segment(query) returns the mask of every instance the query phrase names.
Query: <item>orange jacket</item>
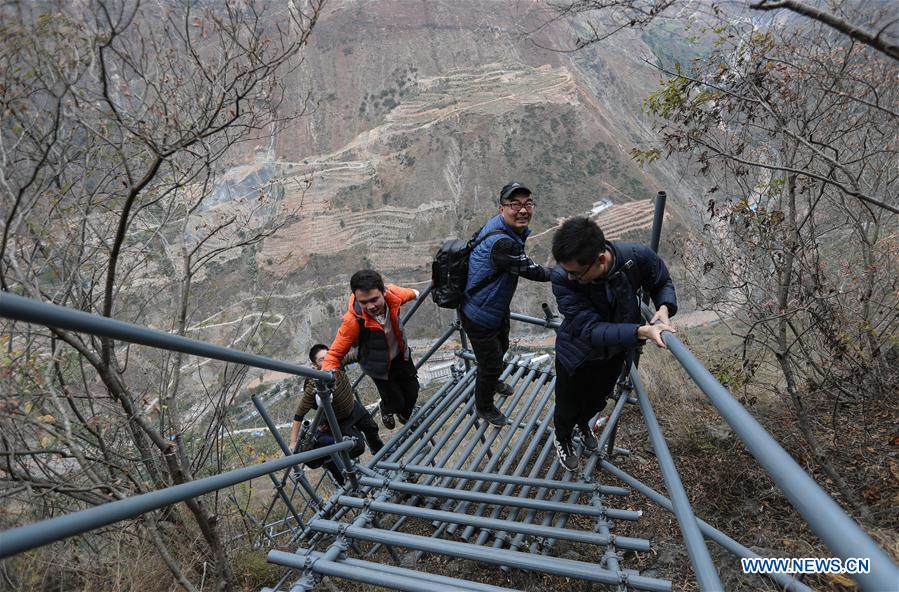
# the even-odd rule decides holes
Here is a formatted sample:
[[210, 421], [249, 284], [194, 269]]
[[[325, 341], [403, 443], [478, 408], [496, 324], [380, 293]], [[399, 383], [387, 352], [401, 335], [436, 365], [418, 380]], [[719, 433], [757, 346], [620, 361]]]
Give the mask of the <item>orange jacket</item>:
[[[353, 346], [357, 345], [363, 324], [370, 334], [384, 333], [381, 325], [374, 319], [360, 306], [357, 312], [355, 295], [351, 294], [347, 308], [335, 338], [329, 348], [322, 366], [322, 370], [335, 370], [340, 368], [342, 359]], [[392, 324], [392, 328], [397, 340], [401, 353], [407, 356], [406, 340], [399, 322], [399, 312], [401, 305], [415, 299], [416, 295], [414, 290], [400, 287], [388, 283], [384, 296], [387, 305], [389, 320]], [[365, 371], [367, 361], [360, 358], [360, 364]], [[375, 378], [386, 378], [385, 374]]]

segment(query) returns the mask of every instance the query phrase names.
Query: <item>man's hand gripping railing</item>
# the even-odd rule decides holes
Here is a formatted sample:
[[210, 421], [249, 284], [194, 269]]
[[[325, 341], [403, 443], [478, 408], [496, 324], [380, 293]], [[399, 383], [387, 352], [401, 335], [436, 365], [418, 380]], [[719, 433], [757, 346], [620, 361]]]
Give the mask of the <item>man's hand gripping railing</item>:
[[[888, 555], [861, 528], [780, 445], [764, 428], [705, 367], [673, 333], [663, 329], [660, 336], [664, 344], [737, 435], [749, 451], [812, 529], [816, 532], [831, 552], [842, 560], [862, 557], [870, 560], [870, 572], [851, 576], [865, 591], [894, 590], [899, 579], [899, 569]], [[643, 314], [650, 319], [656, 318], [648, 306], [643, 305]]]

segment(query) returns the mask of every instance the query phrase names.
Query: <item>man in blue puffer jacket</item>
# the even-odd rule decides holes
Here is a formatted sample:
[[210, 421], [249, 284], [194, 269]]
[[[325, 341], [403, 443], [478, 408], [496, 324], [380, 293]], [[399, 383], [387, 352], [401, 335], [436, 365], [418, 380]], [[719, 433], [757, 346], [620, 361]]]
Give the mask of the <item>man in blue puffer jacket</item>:
[[502, 372], [503, 358], [509, 347], [510, 305], [520, 276], [534, 281], [549, 282], [549, 270], [533, 262], [524, 252], [525, 241], [530, 233], [528, 228], [535, 206], [531, 191], [520, 182], [511, 182], [501, 189], [499, 203], [499, 213], [489, 220], [478, 233], [478, 242], [470, 254], [468, 278], [460, 310], [462, 326], [468, 336], [478, 364], [475, 391], [475, 410], [478, 416], [496, 426], [506, 425], [509, 421], [494, 405], [494, 392], [508, 396], [512, 391], [508, 385], [498, 380]]
[[[559, 311], [564, 317], [556, 337], [555, 444], [561, 464], [571, 472], [579, 467], [579, 459], [572, 442], [573, 432], [576, 428], [586, 451], [595, 453], [599, 444], [587, 423], [603, 408], [631, 351], [644, 340], [650, 340], [660, 347], [665, 347], [660, 333], [673, 330], [668, 319], [678, 311], [675, 289], [665, 264], [649, 247], [636, 244], [607, 242], [597, 223], [585, 217], [577, 217], [565, 221], [553, 236], [552, 253], [558, 264], [552, 271], [551, 280]], [[642, 287], [658, 308], [649, 325], [641, 325], [640, 306], [637, 292]]]

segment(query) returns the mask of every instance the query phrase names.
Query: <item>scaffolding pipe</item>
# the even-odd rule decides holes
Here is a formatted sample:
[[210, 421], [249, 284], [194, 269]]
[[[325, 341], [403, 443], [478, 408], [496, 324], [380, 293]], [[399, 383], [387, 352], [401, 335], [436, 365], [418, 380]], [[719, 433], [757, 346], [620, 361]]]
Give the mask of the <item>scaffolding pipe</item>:
[[251, 466], [116, 501], [32, 524], [0, 532], [0, 559], [121, 521], [170, 505], [315, 459], [334, 454], [352, 447], [352, 441], [336, 444]]
[[[502, 437], [493, 456], [487, 463], [480, 472], [487, 474], [505, 474], [520, 449], [524, 444], [540, 412], [545, 406], [553, 392], [547, 389], [535, 408], [534, 403], [547, 379], [547, 375], [542, 374], [536, 383], [532, 382], [537, 372], [536, 368], [531, 368], [526, 377], [515, 390], [513, 402], [509, 406], [509, 410], [515, 409], [517, 400], [530, 388], [532, 392], [529, 398], [520, 408], [517, 414], [512, 421], [513, 426], [519, 426], [530, 410], [531, 418], [521, 431], [516, 442], [513, 446], [512, 441], [516, 434], [517, 430], [505, 430], [495, 434], [492, 445], [501, 432]], [[488, 480], [478, 479], [473, 480], [471, 491], [479, 491]], [[457, 504], [455, 512], [465, 512], [468, 506], [467, 502]], [[505, 460], [499, 470], [495, 471], [496, 466], [502, 457], [501, 453], [508, 449]], [[500, 486], [497, 482], [492, 482], [487, 493], [491, 494]], [[461, 537], [466, 540], [472, 534], [469, 526]], [[467, 483], [468, 479], [461, 479], [456, 487], [461, 488]], [[520, 376], [524, 369], [520, 368], [515, 377]]]
[[[517, 497], [496, 495], [489, 495], [485, 493], [416, 484], [392, 480], [367, 477], [361, 477], [360, 483], [367, 486], [376, 487], [382, 487], [401, 492], [415, 494], [425, 497], [434, 497], [473, 502], [478, 502], [530, 509], [537, 511], [548, 511], [593, 516], [597, 516], [603, 514], [594, 508], [563, 503], [548, 502], [543, 500], [523, 499]], [[641, 511], [614, 509], [608, 509], [604, 512], [609, 518], [635, 521], [642, 515]]]
[[[549, 467], [546, 474], [548, 479], [554, 479], [559, 469], [559, 460], [556, 454], [550, 463]], [[510, 550], [517, 550], [521, 545], [524, 540], [524, 536], [518, 533], [509, 544]], [[553, 437], [551, 436], [547, 438], [544, 451], [540, 454], [545, 454], [549, 456], [554, 448]], [[550, 489], [540, 487], [535, 493], [533, 499], [543, 500]], [[528, 510], [523, 519], [524, 523], [529, 524], [533, 521], [537, 513], [535, 510]], [[510, 515], [510, 519], [517, 519], [520, 513], [520, 509], [515, 508]], [[566, 471], [562, 478], [562, 482], [571, 482], [570, 473]], [[532, 468], [531, 477], [539, 472], [540, 466], [536, 465]], [[523, 493], [519, 493], [519, 497], [523, 497]], [[530, 488], [522, 488], [523, 491]]]
[[386, 502], [371, 502], [364, 499], [346, 496], [340, 496], [338, 503], [354, 508], [368, 507], [375, 511], [428, 520], [468, 525], [483, 529], [510, 531], [533, 536], [552, 537], [603, 546], [613, 543], [620, 547], [637, 551], [650, 551], [650, 543], [647, 539], [609, 535], [605, 535], [589, 532], [519, 523], [514, 521], [489, 518]]
[[[473, 412], [468, 418], [464, 429], [454, 438], [454, 444], [447, 449], [439, 462], [439, 466], [443, 467], [450, 458], [458, 452], [457, 446], [473, 427], [476, 423], [480, 424], [471, 440], [462, 452], [458, 454], [458, 460], [454, 462], [452, 468], [456, 470], [460, 469], [468, 459], [472, 459], [472, 466], [477, 466], [483, 457], [489, 450], [489, 445], [486, 444], [485, 435], [489, 424], [478, 419]], [[514, 365], [510, 362], [505, 368], [499, 380], [506, 379]], [[472, 458], [473, 453], [479, 441], [485, 442], [479, 454]], [[447, 477], [437, 480], [441, 487], [446, 485], [453, 480]], [[476, 382], [471, 388], [469, 397], [473, 407], [473, 392]], [[424, 483], [429, 484], [435, 480], [429, 476]], [[477, 368], [473, 367], [472, 372], [476, 373]], [[493, 430], [494, 436], [498, 430]]]
[[634, 588], [660, 592], [670, 592], [671, 588], [670, 582], [650, 577], [613, 572], [600, 568], [594, 564], [554, 557], [535, 556], [527, 553], [487, 548], [473, 544], [457, 542], [383, 530], [349, 526], [331, 521], [315, 520], [310, 523], [310, 528], [329, 534], [341, 533], [350, 538], [399, 546], [422, 551], [499, 565], [508, 565], [516, 568], [569, 577], [608, 584], [616, 584], [624, 579]]
[[822, 540], [829, 550], [843, 560], [862, 557], [870, 559], [870, 573], [850, 575], [866, 591], [874, 592], [895, 589], [899, 580], [899, 569], [888, 556], [803, 469], [758, 422], [671, 332], [663, 332], [662, 336], [668, 348], [691, 378], [705, 394], [763, 468], [784, 493], [793, 506]]
[[401, 320], [401, 327], [404, 327], [407, 322], [408, 322], [418, 309], [425, 301], [432, 290], [433, 286], [429, 281], [428, 285], [419, 295], [414, 301], [410, 310], [404, 314]]
[[[374, 467], [392, 448], [394, 451], [391, 456], [403, 454], [412, 441], [417, 441], [416, 451], [426, 444], [426, 439], [419, 437], [429, 429], [427, 425], [420, 425], [412, 433], [409, 438], [405, 438], [408, 433], [406, 427], [399, 431], [386, 443], [384, 447], [369, 460], [367, 466]], [[474, 376], [474, 367], [466, 376], [462, 382], [456, 384], [449, 382], [443, 385], [440, 390], [423, 405], [420, 412], [425, 412], [434, 407], [432, 414], [439, 415], [445, 409], [453, 403], [458, 403], [457, 398], [451, 395], [456, 388], [461, 388], [463, 384]], [[319, 518], [326, 516], [335, 508], [337, 498], [346, 491], [340, 488], [312, 517]], [[339, 508], [334, 515], [334, 519], [340, 519], [348, 508]], [[311, 531], [304, 531], [301, 535], [303, 539]], [[364, 486], [366, 492], [373, 488]]]
[[[513, 474], [514, 478], [520, 478], [530, 482], [544, 481], [535, 485], [527, 484], [521, 487], [517, 496], [525, 499], [532, 486], [545, 487], [550, 483], [558, 483], [561, 488], [570, 485], [564, 482], [547, 479], [536, 479], [531, 476], [525, 477], [521, 476], [531, 462], [533, 475], [535, 469], [542, 467], [548, 454], [547, 446], [552, 446], [552, 440], [545, 437], [552, 417], [552, 413], [547, 413], [544, 417], [536, 431], [531, 438], [531, 442], [519, 462]], [[500, 548], [508, 535], [505, 531], [493, 532], [495, 539], [493, 547]], [[490, 534], [486, 531], [482, 531], [476, 540], [476, 544], [485, 544]], [[500, 495], [511, 495], [515, 488], [516, 484], [508, 483]], [[498, 518], [502, 511], [501, 507], [495, 507], [490, 514], [490, 518]], [[532, 463], [532, 458], [540, 445], [541, 439], [544, 439], [544, 449], [537, 455], [537, 459]], [[517, 515], [518, 510], [513, 510], [511, 514]], [[553, 389], [554, 381], [548, 388]]]
[[451, 325], [444, 333], [441, 337], [437, 339], [428, 351], [428, 352], [419, 358], [418, 362], [415, 363], [415, 368], [418, 369], [444, 344], [455, 331], [455, 327]]
[[[540, 546], [537, 542], [532, 543], [530, 550], [533, 553], [537, 553], [541, 545], [544, 553], [548, 552], [554, 544], [554, 539], [547, 539], [546, 541], [542, 541]], [[583, 470], [583, 474], [591, 474], [596, 463], [598, 456], [595, 454], [590, 456]], [[557, 518], [555, 527], [563, 527], [567, 522], [571, 514], [566, 512], [561, 512], [562, 515]], [[555, 514], [554, 512], [548, 512], [544, 514], [541, 524], [547, 526], [551, 524]], [[565, 490], [558, 490], [551, 499], [551, 503], [560, 503], [565, 494]], [[591, 506], [591, 508], [597, 512], [598, 519], [603, 519], [604, 516], [609, 516], [608, 511], [604, 508], [596, 508]], [[579, 496], [579, 492], [572, 492], [569, 496], [569, 504], [574, 504]], [[567, 471], [564, 478], [574, 479], [574, 473]]]
[[[476, 592], [517, 592], [516, 590], [477, 582], [417, 571], [385, 564], [348, 558], [340, 561], [341, 564], [368, 568], [399, 575], [413, 574], [420, 579], [431, 581], [437, 586], [436, 590], [443, 590], [441, 586], [445, 583]], [[320, 552], [312, 551], [308, 553], [314, 557], [322, 556]], [[436, 589], [432, 587], [431, 592]]]
[[570, 482], [571, 483], [556, 480], [538, 479], [502, 474], [493, 474], [479, 473], [474, 471], [456, 470], [414, 464], [404, 465], [399, 463], [385, 462], [380, 462], [377, 467], [387, 470], [402, 470], [407, 472], [474, 480], [488, 481], [509, 484], [513, 486], [524, 485], [535, 487], [544, 487], [552, 489], [565, 489], [590, 493], [599, 493], [605, 495], [614, 495], [625, 496], [631, 491], [623, 487], [601, 485], [596, 483]]
[[[479, 452], [473, 456], [468, 453], [464, 452], [453, 468], [458, 469], [463, 465], [465, 460], [469, 460], [469, 467], [473, 469], [479, 466], [486, 456], [491, 455], [484, 472], [490, 471], [515, 434], [515, 430], [511, 428], [505, 429], [495, 426], [491, 427], [486, 421], [482, 421], [477, 434], [483, 435], [485, 439]], [[535, 369], [530, 369], [527, 380], [523, 382], [515, 392], [506, 406], [506, 411], [509, 412], [516, 407], [523, 397], [535, 373]], [[522, 405], [522, 409], [511, 424], [518, 427], [525, 410], [531, 408], [539, 392], [538, 388], [530, 394]], [[519, 382], [527, 367], [519, 366], [510, 382], [514, 385]], [[443, 524], [433, 536], [440, 536], [444, 529], [453, 534], [456, 528], [455, 524]], [[444, 502], [450, 506], [455, 505], [455, 511], [462, 512], [468, 504], [463, 502]], [[460, 489], [465, 486], [468, 480], [462, 479], [456, 482], [455, 488]], [[441, 486], [447, 486], [453, 479], [446, 477], [440, 480]], [[495, 452], [492, 448], [502, 434], [502, 438]], [[510, 372], [515, 364], [508, 364], [507, 368]], [[472, 445], [478, 441], [473, 438]], [[480, 487], [472, 487], [476, 491]]]
[[[393, 447], [393, 452], [388, 456], [396, 458], [408, 453], [413, 456], [426, 445], [432, 434], [433, 425], [418, 425], [413, 432], [406, 437], [405, 429], [399, 433], [377, 454], [368, 462], [369, 467], [374, 467], [380, 460], [386, 456], [388, 451]], [[454, 405], [460, 404], [460, 398], [443, 395], [443, 399], [434, 407], [434, 411], [428, 414], [438, 416]], [[476, 368], [472, 368], [458, 384], [446, 383], [451, 388], [445, 389], [450, 391], [461, 387], [474, 378]]]
[[[598, 449], [601, 453], [611, 441], [612, 443], [612, 437], [617, 427], [624, 405], [628, 399], [626, 392], [620, 392], [619, 397], [616, 401], [612, 411], [606, 424], [601, 431], [598, 441]], [[606, 454], [611, 457], [612, 450], [607, 450]]]
[[[601, 468], [627, 484], [667, 511], [673, 513], [673, 507], [669, 499], [632, 476], [607, 461], [601, 461]], [[760, 558], [759, 555], [701, 519], [697, 518], [697, 522], [703, 534], [737, 557], [754, 558]], [[785, 574], [773, 573], [764, 574], [772, 579], [785, 589], [794, 592], [813, 592], [810, 588], [798, 580]]]
[[723, 588], [704, 540], [697, 524], [696, 519], [671, 455], [637, 370], [632, 370], [630, 376], [638, 398], [638, 402], [646, 424], [650, 441], [652, 445], [682, 533], [685, 545], [701, 590], [713, 592]]
[[[343, 561], [330, 560], [322, 556], [314, 558], [301, 556], [277, 550], [273, 550], [268, 553], [268, 562], [296, 569], [307, 570], [317, 575], [338, 577], [343, 579], [395, 590], [400, 590], [414, 592], [433, 592], [435, 584], [431, 581], [409, 575], [401, 575], [390, 573], [386, 573], [381, 570], [350, 565]], [[454, 592], [471, 592], [472, 588], [464, 588], [448, 584], [444, 584], [441, 589]], [[299, 583], [305, 590], [311, 590], [308, 584]], [[410, 574], [417, 573], [410, 570]]]
[[[553, 388], [547, 388], [536, 407], [529, 404], [522, 408], [516, 421], [518, 425], [530, 411], [530, 418], [523, 428], [517, 440], [511, 447], [498, 471], [502, 475], [506, 475], [513, 462], [526, 443], [532, 441], [531, 435], [539, 416], [554, 393]], [[539, 394], [548, 377], [548, 374], [542, 374], [534, 386], [535, 394]], [[496, 456], [484, 469], [485, 473], [492, 474], [500, 456]], [[486, 492], [488, 495], [493, 494], [500, 488], [500, 482], [493, 481], [489, 486]], [[461, 536], [464, 540], [468, 540], [474, 532], [473, 526], [468, 526], [463, 532]], [[499, 449], [505, 449], [511, 442], [513, 432], [509, 431]], [[473, 514], [480, 517], [487, 507], [481, 503]], [[479, 490], [487, 480], [479, 479], [471, 490]], [[455, 511], [463, 511], [467, 510], [467, 504], [460, 504]], [[533, 376], [534, 370], [528, 376]]]
[[514, 312], [510, 312], [510, 319], [547, 328], [557, 329], [561, 326], [561, 321], [557, 319], [553, 319], [541, 318]]
[[[337, 561], [327, 561], [328, 571], [323, 571], [317, 566], [325, 555], [319, 551], [300, 549], [296, 554], [283, 551], [269, 551], [268, 561], [296, 569], [306, 569], [308, 565], [314, 571], [323, 575], [334, 576], [396, 590], [422, 590], [429, 592], [436, 590], [457, 590], [463, 592], [516, 592], [511, 588], [507, 588], [423, 572], [357, 559], [341, 559]], [[356, 578], [360, 574], [375, 580]], [[344, 569], [348, 570], [346, 576], [342, 575]], [[355, 569], [362, 570], [358, 572], [348, 571]]]
[[[432, 462], [439, 452], [446, 451], [442, 464], [450, 457], [451, 451], [456, 450], [459, 444], [476, 420], [471, 410], [475, 401], [469, 395], [475, 387], [474, 378], [475, 368], [471, 368], [466, 376], [471, 375], [470, 385], [466, 380], [466, 386], [462, 394], [457, 400], [461, 407], [460, 411], [450, 427], [444, 431], [444, 433], [433, 448], [422, 458], [416, 463]], [[395, 530], [402, 526], [406, 521], [407, 517], [400, 517], [390, 529]], [[445, 412], [444, 423], [456, 410], [452, 408], [448, 408]], [[434, 480], [435, 476], [428, 476], [423, 484], [431, 484]], [[419, 496], [413, 496], [409, 501], [409, 505], [417, 503]], [[425, 507], [432, 508], [435, 503], [430, 500]], [[459, 426], [463, 421], [467, 422], [465, 428], [460, 430]], [[452, 436], [454, 439], [451, 445], [447, 446], [446, 443]], [[372, 552], [377, 551], [378, 545], [374, 545]]]
[[[488, 427], [483, 421], [475, 432], [475, 436], [453, 465], [452, 470], [458, 470], [471, 455], [478, 440], [482, 442], [484, 446], [481, 451], [470, 463], [470, 467], [474, 468], [478, 466], [485, 454], [490, 455], [491, 446], [499, 431], [493, 429], [489, 443], [484, 435]], [[457, 435], [449, 449], [440, 462], [440, 468], [444, 467], [461, 440], [474, 426], [477, 419], [473, 413], [463, 432]], [[526, 367], [518, 364], [519, 356], [514, 356], [507, 364], [500, 377], [501, 381], [506, 379], [507, 375], [517, 367], [516, 373], [511, 381], [513, 385], [519, 380]], [[431, 536], [435, 538], [442, 536], [445, 531], [454, 532], [456, 525], [452, 523], [434, 523], [435, 531]], [[516, 392], [507, 409], [512, 409], [523, 394], [523, 392]], [[454, 477], [444, 477], [439, 480], [439, 485], [448, 485]], [[453, 502], [445, 500], [441, 507], [448, 509], [453, 506]], [[460, 488], [468, 481], [464, 479], [457, 481], [456, 487]], [[471, 409], [475, 403], [473, 397], [467, 404], [466, 409]], [[425, 507], [430, 508], [434, 507], [436, 500], [430, 500]], [[434, 477], [430, 476], [425, 480], [425, 484], [433, 483]], [[529, 406], [536, 394], [533, 394], [525, 406]]]
[[170, 351], [177, 351], [182, 353], [322, 380], [329, 382], [334, 379], [331, 373], [236, 350], [177, 335], [61, 306], [41, 302], [6, 292], [0, 292], [0, 316], [15, 320], [51, 327], [102, 336], [125, 342], [144, 345]]

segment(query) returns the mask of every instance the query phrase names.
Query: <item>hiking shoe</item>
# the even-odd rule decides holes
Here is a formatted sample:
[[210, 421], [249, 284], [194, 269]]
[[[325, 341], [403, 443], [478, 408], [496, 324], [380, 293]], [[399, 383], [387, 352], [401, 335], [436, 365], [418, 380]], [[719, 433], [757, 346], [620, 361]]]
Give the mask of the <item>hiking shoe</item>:
[[380, 411], [381, 415], [381, 421], [384, 427], [389, 430], [392, 430], [396, 428], [396, 424], [394, 418], [392, 414], [386, 413], [381, 407]]
[[491, 424], [499, 427], [507, 425], [509, 422], [508, 418], [494, 406], [486, 410], [474, 409], [477, 416]]
[[570, 437], [563, 440], [554, 439], [554, 443], [560, 463], [567, 471], [576, 471], [579, 467], [579, 458], [574, 448], [571, 438]]
[[498, 381], [495, 389], [495, 393], [499, 395], [504, 397], [509, 396], [514, 394], [514, 390], [511, 386], [506, 383], [502, 381]]
[[585, 450], [592, 453], [597, 451], [599, 447], [599, 443], [592, 430], [591, 430], [585, 426], [577, 426], [576, 428]]
[[410, 419], [421, 407], [416, 405], [410, 413], [409, 416], [405, 416], [399, 413], [395, 415], [397, 419], [402, 425], [408, 424], [407, 423]]

